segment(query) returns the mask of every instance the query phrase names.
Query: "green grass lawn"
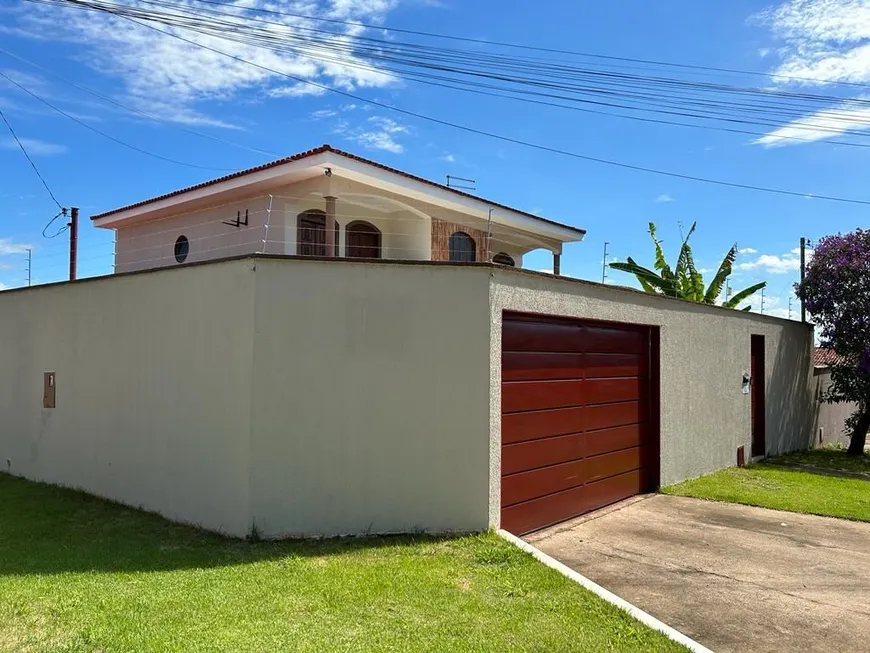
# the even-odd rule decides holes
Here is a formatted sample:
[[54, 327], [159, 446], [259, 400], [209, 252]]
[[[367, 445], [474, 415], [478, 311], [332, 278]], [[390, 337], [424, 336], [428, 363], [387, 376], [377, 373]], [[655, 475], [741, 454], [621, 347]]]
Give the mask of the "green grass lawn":
[[839, 471], [856, 472], [870, 474], [870, 455], [853, 456], [847, 455], [845, 449], [831, 447], [787, 454], [771, 459], [771, 462], [806, 465]]
[[641, 624], [492, 534], [447, 538], [424, 537], [350, 538], [319, 541], [249, 542], [227, 539], [69, 490], [32, 483], [0, 473], [0, 650], [21, 652], [258, 651], [682, 651], [686, 650]]
[[804, 471], [781, 469], [758, 464], [739, 468], [732, 468], [661, 489], [663, 493], [705, 499], [745, 504], [795, 512], [823, 515], [855, 520], [870, 521], [870, 482], [862, 479], [832, 477]]

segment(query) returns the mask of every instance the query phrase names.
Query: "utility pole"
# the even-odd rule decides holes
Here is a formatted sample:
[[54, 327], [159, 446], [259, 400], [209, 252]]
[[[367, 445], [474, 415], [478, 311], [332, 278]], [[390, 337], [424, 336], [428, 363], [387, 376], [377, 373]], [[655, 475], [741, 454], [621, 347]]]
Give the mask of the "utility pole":
[[725, 297], [725, 301], [727, 302], [730, 298], [730, 297], [732, 290], [730, 283], [730, 278], [726, 278]]
[[[806, 270], [805, 259], [806, 241], [806, 237], [800, 237], [800, 277], [801, 285], [802, 287], [805, 280]], [[803, 300], [801, 302], [801, 322], [806, 323], [806, 311]]]
[[765, 292], [764, 294], [765, 289], [766, 288], [762, 287], [761, 292], [761, 301], [760, 314], [764, 315], [764, 308]]
[[78, 219], [79, 209], [76, 207], [71, 207], [71, 219], [69, 224], [70, 230], [70, 256], [69, 279], [71, 281], [77, 279], [77, 252], [78, 230]]
[[791, 320], [792, 318], [792, 298], [793, 297], [789, 296], [788, 309], [788, 319]]
[[602, 268], [602, 284], [606, 283], [606, 274], [608, 253], [608, 249], [609, 241], [604, 241], [604, 250]]
[[28, 255], [27, 262], [27, 283], [28, 287], [31, 286], [32, 278], [32, 249], [27, 247], [27, 257]]

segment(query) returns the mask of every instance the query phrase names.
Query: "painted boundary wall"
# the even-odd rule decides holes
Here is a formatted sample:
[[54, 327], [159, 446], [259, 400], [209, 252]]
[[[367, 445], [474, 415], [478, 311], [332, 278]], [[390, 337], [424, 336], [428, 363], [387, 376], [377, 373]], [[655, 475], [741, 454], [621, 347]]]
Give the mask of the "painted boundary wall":
[[[740, 393], [741, 375], [749, 368], [750, 334], [765, 335], [767, 368], [767, 439], [769, 454], [810, 445], [818, 406], [812, 397], [811, 328], [797, 323], [652, 297], [637, 292], [490, 266], [248, 257], [0, 293], [0, 469], [30, 478], [74, 487], [238, 537], [256, 529], [266, 537], [366, 533], [477, 530], [499, 525], [501, 315], [506, 310], [658, 325], [661, 329], [662, 484], [668, 484], [735, 464], [736, 446], [750, 444], [749, 397]], [[42, 408], [43, 372], [57, 374], [57, 408]]]
[[742, 375], [750, 371], [750, 338], [753, 333], [765, 336], [766, 386], [766, 442], [768, 455], [810, 447], [812, 443], [817, 407], [812, 396], [812, 327], [798, 322], [652, 296], [645, 293], [593, 283], [493, 269], [490, 303], [491, 313], [491, 398], [490, 417], [491, 447], [491, 523], [498, 520], [500, 485], [500, 456], [495, 453], [500, 446], [501, 322], [504, 310], [619, 322], [629, 322], [660, 327], [661, 445], [661, 481], [662, 487], [736, 464], [736, 447], [744, 445], [748, 461], [751, 449], [750, 396], [742, 394]]

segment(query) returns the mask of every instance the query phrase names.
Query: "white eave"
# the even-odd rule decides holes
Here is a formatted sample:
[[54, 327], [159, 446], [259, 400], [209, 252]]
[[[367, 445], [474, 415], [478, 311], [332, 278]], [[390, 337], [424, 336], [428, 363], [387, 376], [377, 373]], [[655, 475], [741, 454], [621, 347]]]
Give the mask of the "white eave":
[[582, 241], [585, 232], [581, 229], [563, 225], [464, 193], [332, 150], [325, 150], [284, 163], [206, 184], [94, 218], [94, 226], [104, 228], [119, 228], [124, 223], [138, 223], [206, 207], [222, 201], [248, 197], [253, 193], [266, 193], [271, 189], [324, 175], [328, 168], [335, 176], [366, 184], [396, 194], [486, 220], [492, 211], [492, 223], [535, 234], [541, 237], [563, 243]]

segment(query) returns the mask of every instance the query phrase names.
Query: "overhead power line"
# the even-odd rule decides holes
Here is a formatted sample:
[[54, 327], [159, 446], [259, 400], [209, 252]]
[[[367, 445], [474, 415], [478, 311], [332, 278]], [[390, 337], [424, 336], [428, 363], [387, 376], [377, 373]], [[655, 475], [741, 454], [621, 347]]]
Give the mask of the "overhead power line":
[[30, 156], [21, 140], [18, 137], [2, 110], [0, 108], [0, 117], [6, 125], [13, 138], [19, 147], [42, 184], [54, 203], [56, 204], [59, 209], [63, 210], [62, 206], [57, 199], [49, 186], [47, 182], [38, 169], [34, 161]]
[[198, 169], [218, 171], [226, 171], [235, 170], [232, 168], [218, 168], [193, 164], [163, 156], [143, 149], [119, 139], [106, 133], [79, 119], [56, 106], [30, 90], [23, 85], [14, 80], [2, 71], [0, 71], [0, 77], [12, 84], [28, 95], [60, 114], [91, 131], [105, 138], [132, 150], [156, 159], [175, 164]]
[[[502, 135], [434, 117], [388, 104], [284, 72], [255, 62], [159, 28], [108, 8], [97, 8], [95, 3], [78, 0], [59, 0], [64, 4], [103, 12], [118, 16], [133, 23], [189, 44], [285, 78], [367, 104], [439, 125], [509, 143], [585, 161], [658, 175], [721, 186], [788, 196], [816, 199], [862, 205], [870, 205], [870, 200], [817, 194], [721, 180], [653, 168], [574, 152], [560, 148], [547, 146]], [[228, 40], [226, 36], [217, 36]]]
[[[870, 99], [777, 91], [623, 73], [570, 66], [550, 60], [512, 58], [499, 55], [400, 43], [297, 26], [208, 9], [201, 12], [164, 0], [142, 0], [135, 6], [96, 0], [86, 2], [67, 0], [66, 5], [122, 17], [135, 18], [311, 60], [385, 74], [438, 87], [629, 120], [763, 136], [770, 134], [743, 128], [685, 122], [689, 120], [779, 128], [785, 120], [795, 135], [786, 134], [775, 138], [795, 142], [819, 140], [817, 134], [843, 134], [863, 138], [870, 136], [862, 130], [870, 127], [870, 121], [853, 109], [870, 109]], [[613, 108], [625, 111], [657, 114], [676, 118], [653, 118], [613, 112]], [[865, 147], [866, 143], [822, 140], [829, 144]], [[142, 3], [171, 9], [170, 13], [141, 8]], [[819, 112], [823, 117], [804, 123], [799, 120]], [[42, 4], [59, 5], [57, 0], [30, 0]], [[252, 22], [268, 25], [269, 29], [252, 26]], [[845, 103], [842, 107], [829, 107], [831, 102]], [[379, 62], [377, 67], [365, 61], [369, 59]]]
[[68, 79], [47, 68], [7, 50], [0, 48], [1, 53], [40, 70], [66, 84], [118, 107], [132, 113], [197, 136], [259, 154], [270, 156], [279, 156], [278, 153], [254, 148], [212, 135], [188, 128], [120, 102], [93, 89]]
[[[368, 29], [470, 43], [478, 45], [493, 46], [597, 59], [701, 71], [757, 76], [803, 82], [831, 84], [830, 80], [744, 70], [618, 56], [537, 46], [424, 31], [398, 28], [381, 25], [368, 24], [360, 21], [352, 21], [249, 6], [241, 6], [216, 0], [193, 0], [201, 4], [215, 5], [240, 10], [277, 15], [325, 23], [339, 24], [356, 28], [362, 27]], [[870, 88], [870, 84], [858, 82], [843, 82], [835, 82], [840, 85]]]

